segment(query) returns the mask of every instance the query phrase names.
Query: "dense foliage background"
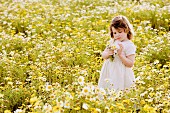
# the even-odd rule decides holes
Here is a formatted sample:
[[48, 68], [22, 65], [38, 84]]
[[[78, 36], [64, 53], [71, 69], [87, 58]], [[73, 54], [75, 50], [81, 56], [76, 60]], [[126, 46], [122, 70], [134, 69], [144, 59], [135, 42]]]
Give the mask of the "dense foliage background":
[[[0, 85], [0, 112], [11, 113], [9, 112], [20, 113], [35, 113], [48, 112], [57, 113], [61, 112], [72, 113], [119, 113], [137, 112], [144, 113], [166, 113], [170, 112], [168, 108], [170, 106], [169, 99], [170, 90], [169, 89], [170, 74], [169, 69], [170, 61], [170, 45], [169, 41], [170, 37], [170, 4], [169, 0], [140, 0], [140, 2], [127, 0], [1, 0], [0, 3]], [[136, 81], [136, 87], [127, 92], [120, 92], [117, 94], [110, 92], [110, 96], [104, 91], [97, 88], [99, 74], [103, 61], [101, 57], [101, 53], [104, 49], [109, 38], [109, 26], [112, 18], [117, 15], [126, 15], [134, 27], [135, 35], [133, 41], [137, 47], [136, 61], [133, 69], [135, 73]], [[103, 100], [98, 99], [98, 95], [103, 95]]]

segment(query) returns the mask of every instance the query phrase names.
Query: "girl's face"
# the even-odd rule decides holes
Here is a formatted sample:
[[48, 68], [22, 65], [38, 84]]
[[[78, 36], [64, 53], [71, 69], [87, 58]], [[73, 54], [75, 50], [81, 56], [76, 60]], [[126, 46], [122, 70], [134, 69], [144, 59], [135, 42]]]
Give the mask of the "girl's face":
[[120, 28], [116, 29], [113, 27], [112, 26], [113, 36], [115, 40], [123, 41], [130, 40], [127, 38], [127, 34], [123, 28]]

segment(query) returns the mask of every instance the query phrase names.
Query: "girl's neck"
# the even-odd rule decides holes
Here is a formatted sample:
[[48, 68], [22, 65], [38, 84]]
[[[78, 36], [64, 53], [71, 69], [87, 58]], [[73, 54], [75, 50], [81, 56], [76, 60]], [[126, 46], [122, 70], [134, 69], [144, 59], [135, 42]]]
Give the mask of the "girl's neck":
[[120, 41], [122, 42], [131, 41], [128, 39], [124, 40]]

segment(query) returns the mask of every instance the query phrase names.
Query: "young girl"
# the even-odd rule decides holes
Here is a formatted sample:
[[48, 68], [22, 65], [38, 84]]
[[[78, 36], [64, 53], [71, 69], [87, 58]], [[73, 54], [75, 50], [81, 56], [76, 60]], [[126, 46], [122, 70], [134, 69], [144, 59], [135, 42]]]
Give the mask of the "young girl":
[[[106, 47], [106, 48], [102, 53], [102, 58], [105, 59], [104, 63], [101, 70], [98, 85], [99, 88], [109, 89], [113, 89], [117, 92], [121, 90], [122, 91], [131, 87], [134, 83], [135, 79], [134, 74], [132, 70], [135, 60], [135, 55], [136, 47], [131, 40], [133, 36], [133, 28], [131, 24], [129, 23], [128, 19], [124, 16], [116, 16], [115, 19], [114, 17], [110, 26], [110, 32], [111, 38], [110, 43], [115, 42], [117, 42], [119, 47], [113, 49], [111, 48]], [[115, 50], [117, 51], [116, 53], [115, 55]]]

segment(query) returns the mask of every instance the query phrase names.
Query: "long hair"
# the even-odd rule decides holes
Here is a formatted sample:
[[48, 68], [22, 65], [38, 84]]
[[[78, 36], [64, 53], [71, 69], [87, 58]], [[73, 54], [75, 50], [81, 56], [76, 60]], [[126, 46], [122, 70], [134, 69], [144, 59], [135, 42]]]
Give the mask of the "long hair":
[[129, 20], [124, 16], [121, 15], [114, 17], [111, 23], [110, 28], [110, 34], [111, 38], [114, 38], [113, 31], [112, 32], [112, 27], [116, 28], [115, 29], [121, 28], [125, 29], [123, 30], [127, 33], [127, 37], [130, 41], [133, 37], [134, 33], [133, 27], [130, 23]]

